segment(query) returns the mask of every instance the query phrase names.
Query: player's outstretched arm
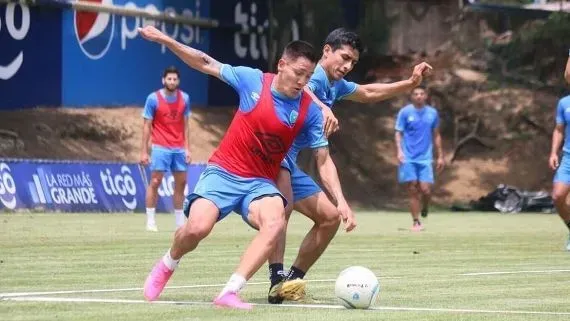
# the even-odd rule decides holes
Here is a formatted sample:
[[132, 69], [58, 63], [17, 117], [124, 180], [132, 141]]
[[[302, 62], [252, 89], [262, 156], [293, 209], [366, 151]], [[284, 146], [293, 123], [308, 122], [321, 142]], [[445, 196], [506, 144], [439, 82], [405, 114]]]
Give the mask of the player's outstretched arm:
[[150, 41], [156, 42], [164, 45], [188, 65], [192, 68], [203, 73], [219, 78], [221, 77], [220, 72], [222, 64], [203, 52], [185, 45], [168, 36], [153, 26], [146, 26], [143, 28], [139, 28], [138, 30], [142, 37]]
[[420, 85], [423, 79], [423, 77], [429, 75], [433, 69], [429, 64], [422, 62], [414, 67], [413, 72], [409, 79], [389, 84], [377, 83], [362, 85], [358, 86], [355, 92], [345, 98], [346, 99], [363, 103], [372, 103], [377, 102], [391, 98], [399, 94], [409, 91], [415, 87]]
[[334, 199], [336, 203], [338, 211], [342, 218], [345, 225], [345, 230], [350, 231], [356, 227], [356, 222], [354, 215], [347, 202], [344, 196], [336, 167], [330, 155], [328, 147], [324, 146], [319, 148], [314, 149], [314, 153], [320, 177], [324, 187]]

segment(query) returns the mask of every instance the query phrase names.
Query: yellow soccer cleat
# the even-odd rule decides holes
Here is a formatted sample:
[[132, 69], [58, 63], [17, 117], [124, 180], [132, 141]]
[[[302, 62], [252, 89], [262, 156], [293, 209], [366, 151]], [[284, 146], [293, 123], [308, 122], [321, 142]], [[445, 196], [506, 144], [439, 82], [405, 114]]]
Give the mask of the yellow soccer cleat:
[[279, 290], [279, 296], [285, 300], [294, 301], [300, 301], [304, 299], [306, 295], [305, 289], [307, 281], [300, 279], [294, 279], [292, 280], [288, 280], [284, 282]]
[[270, 286], [269, 292], [268, 295], [268, 302], [271, 304], [281, 304], [283, 300], [279, 293], [283, 284], [286, 281], [282, 280], [281, 281]]

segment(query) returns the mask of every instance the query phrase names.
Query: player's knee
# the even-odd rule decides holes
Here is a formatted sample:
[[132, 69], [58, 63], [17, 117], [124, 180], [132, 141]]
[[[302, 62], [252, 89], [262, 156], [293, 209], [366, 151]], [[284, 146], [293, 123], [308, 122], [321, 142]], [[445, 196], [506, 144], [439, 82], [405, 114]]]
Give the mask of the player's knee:
[[276, 211], [272, 213], [268, 212], [265, 213], [266, 217], [263, 220], [259, 230], [268, 236], [270, 240], [276, 241], [280, 235], [284, 233], [286, 228], [287, 221], [286, 220], [285, 214], [283, 210], [279, 211]]
[[431, 196], [431, 188], [428, 186], [420, 186], [420, 191], [422, 195], [427, 196]]
[[420, 191], [416, 183], [409, 183], [407, 189], [410, 196], [415, 197], [419, 196]]
[[327, 211], [324, 212], [323, 215], [318, 216], [321, 218], [319, 224], [321, 226], [325, 228], [329, 228], [333, 229], [338, 228], [341, 222], [341, 217], [335, 207], [333, 207]]
[[556, 190], [555, 189], [552, 193], [552, 198], [554, 203], [564, 203], [566, 200], [567, 194], [562, 191]]
[[149, 182], [149, 186], [154, 189], [155, 189], [159, 187], [162, 181], [162, 179], [154, 177], [152, 177]]
[[212, 227], [207, 224], [200, 222], [193, 222], [186, 225], [180, 229], [183, 236], [185, 238], [199, 241], [207, 237], [212, 229]]

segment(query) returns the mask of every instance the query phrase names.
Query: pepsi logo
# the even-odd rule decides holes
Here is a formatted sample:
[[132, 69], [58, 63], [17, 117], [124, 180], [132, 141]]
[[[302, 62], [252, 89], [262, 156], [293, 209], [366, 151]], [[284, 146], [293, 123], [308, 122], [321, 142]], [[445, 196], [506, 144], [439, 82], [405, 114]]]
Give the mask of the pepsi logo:
[[[109, 49], [113, 39], [114, 29], [115, 25], [114, 20], [114, 16], [108, 13], [74, 11], [74, 27], [76, 36], [79, 46], [85, 55], [91, 59], [95, 60], [99, 59], [105, 55]], [[109, 5], [113, 5], [112, 0], [87, 0], [85, 1]]]

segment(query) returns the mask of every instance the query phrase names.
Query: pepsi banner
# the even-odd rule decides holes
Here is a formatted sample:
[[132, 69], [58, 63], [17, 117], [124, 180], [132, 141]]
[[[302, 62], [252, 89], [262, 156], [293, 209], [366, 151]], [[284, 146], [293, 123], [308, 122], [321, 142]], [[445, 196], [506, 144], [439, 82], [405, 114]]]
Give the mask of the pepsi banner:
[[[158, 200], [156, 208], [156, 212], [169, 213], [174, 211], [173, 201], [174, 187], [174, 178], [170, 172], [166, 172], [158, 189]], [[189, 166], [187, 173], [187, 184], [183, 194], [186, 196], [192, 192], [193, 192], [197, 182], [201, 174], [205, 169], [207, 165], [205, 164], [193, 164]], [[151, 173], [149, 167], [145, 167], [145, 174], [147, 178], [149, 182]]]
[[[11, 109], [33, 107], [38, 105], [61, 106], [61, 11], [57, 9], [41, 8], [43, 9], [33, 8], [17, 3], [0, 4], [0, 109]], [[29, 94], [32, 89], [34, 94]]]
[[[193, 103], [207, 105], [207, 76], [189, 68], [165, 47], [145, 40], [139, 36], [137, 28], [147, 25], [154, 25], [159, 29], [182, 43], [207, 52], [209, 45], [209, 31], [200, 27], [166, 23], [137, 17], [120, 16], [106, 13], [82, 12], [66, 9], [63, 13], [62, 27], [62, 87], [62, 103], [67, 106], [106, 106], [132, 104], [143, 105], [147, 95], [161, 87], [162, 71], [169, 66], [176, 66], [180, 71], [181, 89], [189, 93]], [[126, 8], [137, 8], [152, 12], [167, 12], [194, 17], [209, 17], [209, 0], [171, 0], [167, 1], [157, 0], [92, 0], [103, 4], [124, 6]]]

